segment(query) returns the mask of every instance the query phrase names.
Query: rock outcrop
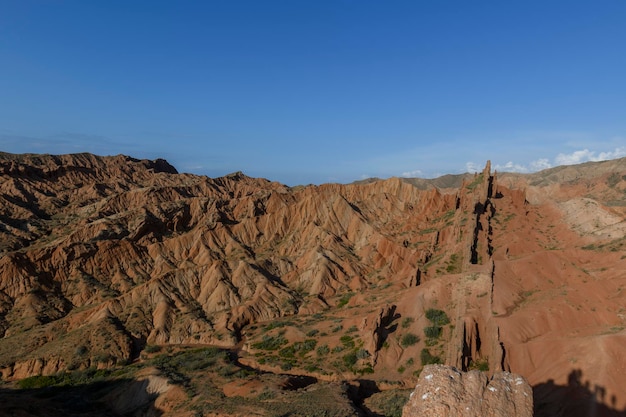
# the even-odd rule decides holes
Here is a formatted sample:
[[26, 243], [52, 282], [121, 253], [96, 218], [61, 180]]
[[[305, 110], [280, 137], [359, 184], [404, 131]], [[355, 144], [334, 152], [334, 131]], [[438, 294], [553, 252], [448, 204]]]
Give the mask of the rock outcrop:
[[459, 371], [455, 368], [441, 365], [427, 365], [423, 370], [416, 386], [403, 410], [402, 417], [533, 417], [533, 394], [532, 389], [526, 380], [521, 376], [505, 372], [497, 372], [490, 379], [484, 372], [473, 370], [466, 373]]

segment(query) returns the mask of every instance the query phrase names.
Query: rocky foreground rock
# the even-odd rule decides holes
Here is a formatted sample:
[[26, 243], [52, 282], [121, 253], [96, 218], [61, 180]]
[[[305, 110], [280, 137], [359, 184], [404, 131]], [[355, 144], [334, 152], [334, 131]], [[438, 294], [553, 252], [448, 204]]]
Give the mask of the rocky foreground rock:
[[533, 394], [532, 389], [526, 380], [521, 376], [506, 372], [497, 372], [489, 379], [486, 373], [476, 370], [461, 372], [452, 367], [441, 365], [427, 365], [422, 372], [416, 386], [403, 410], [403, 417], [454, 417], [458, 416], [469, 417], [533, 417]]

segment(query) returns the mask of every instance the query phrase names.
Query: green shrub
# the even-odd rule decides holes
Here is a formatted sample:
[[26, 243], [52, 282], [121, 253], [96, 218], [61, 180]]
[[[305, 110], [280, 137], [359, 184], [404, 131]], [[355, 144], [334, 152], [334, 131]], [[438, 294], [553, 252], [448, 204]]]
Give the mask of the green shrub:
[[428, 339], [435, 339], [439, 338], [442, 332], [442, 328], [438, 326], [429, 326], [424, 328], [424, 333]]
[[252, 348], [263, 350], [277, 350], [289, 342], [281, 335], [275, 336], [267, 336], [267, 335], [263, 337], [262, 341], [252, 344]]
[[436, 346], [439, 342], [438, 339], [428, 338], [425, 341], [425, 345], [428, 347]]
[[279, 356], [286, 358], [292, 358], [295, 356], [295, 352], [296, 352], [295, 346], [291, 345], [284, 348], [279, 351]]
[[345, 335], [340, 338], [341, 343], [345, 346], [343, 347], [350, 348], [348, 349], [354, 348], [355, 344], [353, 337], [352, 337], [348, 335]]
[[344, 294], [340, 299], [337, 305], [337, 307], [342, 307], [346, 305], [349, 301], [355, 294], [351, 292], [350, 293]]
[[327, 344], [326, 344], [319, 347], [318, 347], [316, 352], [318, 356], [325, 356], [329, 354], [330, 352], [330, 350]]
[[415, 344], [420, 340], [418, 336], [412, 333], [408, 333], [404, 335], [403, 336], [400, 342], [401, 346], [405, 348], [409, 346], [411, 346]]
[[354, 366], [358, 360], [355, 352], [350, 352], [342, 357], [343, 362], [346, 367], [350, 368]]
[[489, 363], [487, 359], [480, 359], [482, 360], [472, 361], [469, 366], [469, 369], [476, 369], [485, 372], [489, 371]]
[[370, 364], [367, 364], [366, 366], [362, 368], [355, 371], [357, 373], [362, 374], [360, 375], [369, 374], [373, 374], [374, 372], [374, 370]]
[[450, 257], [449, 262], [446, 267], [446, 271], [449, 273], [457, 273], [461, 272], [461, 261], [460, 257], [456, 254], [452, 254]]
[[420, 355], [420, 359], [422, 363], [422, 365], [434, 364], [438, 364], [442, 363], [441, 358], [437, 356], [433, 356], [428, 349], [425, 348], [421, 351]]
[[308, 372], [315, 372], [320, 370], [320, 369], [317, 365], [311, 364], [307, 364], [309, 365], [305, 365], [304, 369]]
[[431, 308], [426, 311], [426, 318], [430, 321], [436, 326], [443, 326], [450, 323], [450, 321], [445, 311]]
[[161, 349], [161, 347], [157, 345], [146, 345], [144, 349], [145, 352], [148, 353], [155, 353], [160, 351]]
[[31, 376], [33, 377], [28, 377], [19, 381], [17, 385], [21, 389], [27, 389], [42, 388], [51, 386], [55, 385], [59, 382], [57, 377], [53, 376]]
[[365, 359], [371, 356], [369, 352], [365, 349], [359, 349], [358, 351], [357, 349], [356, 355], [357, 359]]
[[264, 326], [264, 330], [267, 331], [271, 330], [275, 328], [281, 328], [287, 326], [293, 325], [293, 323], [289, 321], [274, 321]]
[[307, 353], [315, 349], [317, 342], [315, 339], [307, 339], [304, 341], [295, 343], [296, 350], [302, 353]]
[[410, 388], [405, 390], [389, 390], [374, 394], [366, 400], [366, 406], [376, 413], [373, 415], [378, 415], [390, 417], [401, 417], [403, 408], [408, 401], [412, 390]]
[[266, 388], [258, 395], [257, 399], [262, 401], [274, 399], [276, 395], [275, 392], [267, 388]]

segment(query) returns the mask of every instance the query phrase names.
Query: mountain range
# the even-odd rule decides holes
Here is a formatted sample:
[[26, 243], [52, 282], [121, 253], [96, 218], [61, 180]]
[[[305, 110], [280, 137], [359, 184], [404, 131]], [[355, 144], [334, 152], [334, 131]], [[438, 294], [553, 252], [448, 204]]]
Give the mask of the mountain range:
[[[446, 176], [431, 180], [402, 178], [292, 187], [238, 173], [216, 178], [180, 173], [164, 160], [139, 160], [127, 156], [0, 154], [0, 394], [5, 400], [0, 411], [20, 415], [113, 415], [294, 415], [313, 400], [320, 415], [397, 415], [425, 364], [442, 363], [464, 370], [510, 371], [524, 376], [533, 387], [536, 416], [625, 416], [626, 354], [626, 159], [562, 166], [531, 174], [493, 173], [489, 161], [481, 173]], [[79, 395], [92, 400], [74, 411], [71, 399]], [[24, 408], [25, 398], [37, 405], [34, 409]], [[90, 404], [106, 404], [105, 412]]]

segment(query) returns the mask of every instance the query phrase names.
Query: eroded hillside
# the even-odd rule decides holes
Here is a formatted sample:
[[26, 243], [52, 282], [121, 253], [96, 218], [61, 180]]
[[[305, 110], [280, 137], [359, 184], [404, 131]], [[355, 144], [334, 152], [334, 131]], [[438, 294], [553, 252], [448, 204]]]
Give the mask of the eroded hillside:
[[[179, 173], [163, 160], [147, 161], [121, 156], [103, 158], [87, 154], [57, 156], [0, 154], [0, 365], [4, 381], [96, 368], [122, 369], [129, 364], [152, 363], [154, 354], [194, 347], [221, 348], [245, 374], [216, 388], [226, 395], [257, 396], [259, 372], [313, 378], [303, 385], [339, 384], [335, 394], [344, 399], [346, 380], [352, 387], [351, 397], [362, 410], [377, 410], [377, 400], [413, 385], [424, 364], [442, 362], [464, 369], [508, 370], [524, 375], [535, 388], [536, 416], [562, 410], [579, 412], [591, 403], [601, 403], [614, 410], [626, 408], [624, 337], [625, 303], [626, 159], [560, 168], [526, 176], [492, 173], [488, 164], [483, 173], [436, 182], [393, 179], [346, 185], [331, 184], [293, 188], [238, 173], [215, 179]], [[185, 401], [173, 402], [170, 408], [180, 414]], [[439, 188], [443, 183], [462, 184], [453, 188]]]

